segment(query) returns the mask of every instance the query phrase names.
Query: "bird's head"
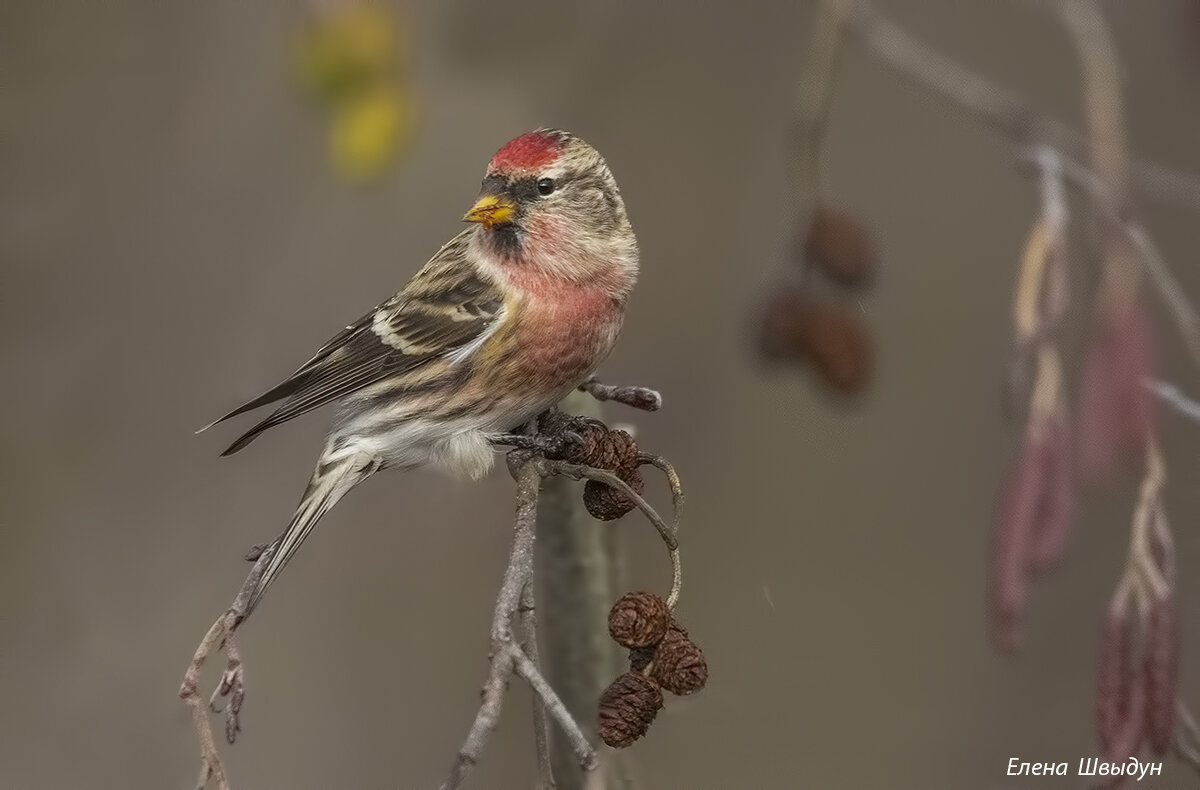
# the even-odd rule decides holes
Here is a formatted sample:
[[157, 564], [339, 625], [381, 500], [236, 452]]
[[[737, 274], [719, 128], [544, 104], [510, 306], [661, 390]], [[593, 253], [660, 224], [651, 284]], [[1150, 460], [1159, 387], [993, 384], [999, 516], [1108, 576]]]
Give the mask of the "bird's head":
[[636, 270], [637, 260], [636, 243], [618, 187], [604, 160], [594, 148], [581, 139], [563, 131], [543, 129], [521, 135], [504, 145], [489, 162], [478, 200], [463, 220], [480, 224], [478, 233], [494, 252], [507, 259], [566, 270], [589, 269], [615, 257]]

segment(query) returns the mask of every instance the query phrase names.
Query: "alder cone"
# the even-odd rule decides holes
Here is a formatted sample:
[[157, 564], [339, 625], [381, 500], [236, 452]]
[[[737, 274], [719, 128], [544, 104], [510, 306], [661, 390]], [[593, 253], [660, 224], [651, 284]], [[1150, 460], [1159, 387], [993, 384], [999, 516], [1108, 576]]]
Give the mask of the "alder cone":
[[625, 748], [645, 734], [663, 705], [662, 692], [654, 681], [636, 672], [627, 672], [615, 679], [602, 694], [599, 706], [599, 722], [598, 733], [605, 744], [615, 748]]
[[661, 641], [667, 631], [670, 613], [665, 601], [658, 595], [648, 592], [637, 592], [624, 594], [613, 606], [608, 617], [608, 625], [610, 634], [615, 641], [624, 647], [635, 649], [648, 647]]
[[805, 254], [809, 262], [817, 267], [832, 280], [849, 288], [859, 289], [869, 287], [875, 279], [877, 268], [877, 256], [874, 244], [865, 226], [848, 212], [820, 204], [814, 211], [805, 242]]
[[835, 304], [821, 303], [812, 303], [800, 322], [808, 356], [827, 383], [842, 392], [851, 393], [861, 391], [869, 381], [872, 365], [872, 351], [869, 338], [859, 320], [847, 310]]
[[759, 333], [759, 353], [763, 359], [771, 361], [790, 360], [804, 357], [806, 353], [803, 316], [809, 309], [811, 299], [799, 285], [783, 282], [774, 286], [762, 309]]
[[[567, 430], [578, 435], [582, 441], [568, 444], [563, 450], [549, 457], [612, 472], [639, 495], [644, 491], [644, 481], [639, 471], [641, 457], [636, 441], [627, 431], [608, 428], [598, 421], [570, 416], [553, 410], [540, 416], [538, 423], [539, 432], [550, 435], [560, 435]], [[590, 480], [584, 485], [583, 500], [587, 510], [593, 517], [603, 521], [617, 520], [635, 507], [634, 502], [623, 493], [603, 483]]]
[[641, 673], [655, 658], [656, 650], [656, 646], [650, 646], [641, 648], [631, 649], [629, 653], [629, 662], [630, 670], [636, 672]]
[[[583, 501], [590, 515], [601, 521], [611, 521], [619, 519], [636, 507], [635, 503], [622, 492], [613, 487], [594, 480], [588, 480], [584, 487]], [[618, 476], [628, 484], [639, 496], [644, 490], [644, 481], [637, 468], [630, 471], [617, 471]]]
[[780, 283], [764, 304], [759, 333], [759, 350], [761, 357], [769, 361], [806, 360], [812, 363], [826, 383], [842, 393], [852, 394], [863, 390], [870, 379], [873, 366], [873, 351], [869, 335], [854, 313], [838, 303], [821, 301], [808, 294], [801, 286]]
[[706, 684], [708, 676], [707, 663], [701, 650], [691, 639], [684, 628], [672, 619], [662, 640], [658, 643], [653, 659], [654, 663], [650, 673], [653, 679], [666, 690], [681, 696], [694, 693], [702, 689]]

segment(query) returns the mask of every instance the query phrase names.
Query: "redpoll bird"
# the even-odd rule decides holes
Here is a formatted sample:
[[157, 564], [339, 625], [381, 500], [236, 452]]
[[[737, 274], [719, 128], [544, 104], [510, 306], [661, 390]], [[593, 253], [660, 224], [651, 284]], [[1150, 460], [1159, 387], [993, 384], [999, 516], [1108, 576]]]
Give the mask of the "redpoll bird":
[[493, 465], [495, 445], [586, 381], [611, 351], [621, 326], [625, 304], [638, 272], [638, 248], [617, 184], [599, 152], [579, 138], [559, 130], [539, 130], [515, 138], [498, 151], [488, 166], [479, 198], [463, 220], [474, 224], [444, 245], [405, 288], [337, 335], [285, 381], [216, 421], [212, 425], [281, 399], [283, 404], [232, 444], [222, 455], [237, 452], [268, 428], [332, 402], [337, 404], [333, 424], [314, 473], [248, 604], [249, 613], [322, 517], [349, 490], [384, 467], [408, 469], [431, 464], [474, 479], [486, 474]]

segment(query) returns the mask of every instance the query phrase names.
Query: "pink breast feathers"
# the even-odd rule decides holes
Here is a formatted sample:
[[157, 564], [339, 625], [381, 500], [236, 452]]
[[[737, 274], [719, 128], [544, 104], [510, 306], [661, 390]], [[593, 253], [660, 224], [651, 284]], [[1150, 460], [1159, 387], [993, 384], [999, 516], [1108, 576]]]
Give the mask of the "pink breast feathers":
[[565, 143], [565, 139], [561, 133], [550, 131], [537, 131], [521, 135], [508, 143], [495, 154], [489, 165], [489, 171], [515, 172], [524, 171], [537, 171], [555, 160]]
[[613, 346], [621, 324], [621, 310], [608, 295], [597, 289], [569, 288], [557, 294], [542, 294], [527, 304], [518, 341], [524, 349], [521, 367], [526, 380], [551, 389], [578, 382], [607, 357]]

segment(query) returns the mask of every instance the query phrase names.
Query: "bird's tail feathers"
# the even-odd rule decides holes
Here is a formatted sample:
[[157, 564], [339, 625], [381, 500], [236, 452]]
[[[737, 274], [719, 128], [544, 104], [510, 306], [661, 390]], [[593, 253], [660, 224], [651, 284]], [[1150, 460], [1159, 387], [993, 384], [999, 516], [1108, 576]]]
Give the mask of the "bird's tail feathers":
[[270, 548], [271, 556], [248, 601], [246, 616], [255, 608], [268, 588], [305, 541], [319, 520], [349, 491], [379, 469], [378, 461], [365, 453], [354, 451], [342, 451], [339, 455], [326, 448], [287, 528]]

